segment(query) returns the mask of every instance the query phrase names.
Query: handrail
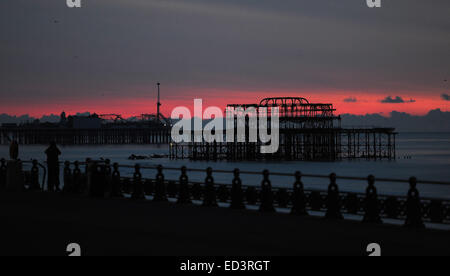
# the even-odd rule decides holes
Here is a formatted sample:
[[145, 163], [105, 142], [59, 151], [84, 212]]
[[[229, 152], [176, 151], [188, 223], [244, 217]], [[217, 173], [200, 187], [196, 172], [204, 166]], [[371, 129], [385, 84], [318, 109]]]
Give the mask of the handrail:
[[[120, 165], [109, 160], [87, 160], [85, 177], [80, 175], [79, 162], [64, 162], [64, 184], [65, 192], [72, 193], [88, 193], [91, 197], [121, 196], [125, 193], [129, 195], [134, 199], [146, 199], [145, 195], [153, 195], [152, 201], [167, 201], [169, 197], [178, 198], [178, 202], [189, 202], [193, 199], [198, 200], [203, 200], [203, 206], [217, 206], [217, 202], [230, 203], [232, 208], [245, 209], [245, 204], [253, 206], [258, 204], [260, 212], [276, 212], [275, 203], [278, 207], [291, 209], [291, 212], [300, 215], [308, 215], [308, 210], [325, 212], [325, 218], [332, 219], [343, 219], [343, 214], [364, 215], [363, 222], [382, 223], [382, 219], [388, 219], [405, 220], [405, 226], [421, 228], [425, 227], [425, 223], [445, 224], [450, 225], [450, 199], [426, 198], [420, 196], [416, 186], [418, 181], [412, 177], [408, 180], [383, 178], [377, 180], [383, 182], [392, 182], [409, 183], [408, 193], [404, 195], [386, 195], [378, 194], [375, 185], [375, 179], [372, 175], [366, 178], [342, 176], [338, 177], [334, 174], [327, 175], [292, 173], [270, 173], [266, 170], [261, 172], [230, 170], [192, 169], [157, 166]], [[367, 182], [368, 186], [365, 193], [339, 190], [337, 179], [357, 180]], [[302, 181], [303, 177], [329, 178], [330, 183], [327, 190], [305, 189]], [[291, 187], [273, 187], [269, 176], [280, 176], [295, 177], [296, 181]], [[241, 174], [264, 176], [260, 188], [256, 185], [243, 185]], [[220, 184], [214, 181], [213, 173], [222, 173], [234, 175], [232, 184]], [[205, 181], [193, 179], [189, 182], [187, 172], [207, 173]], [[158, 170], [156, 178], [144, 178], [141, 169]], [[134, 169], [133, 177], [122, 177], [119, 168], [127, 168]], [[449, 185], [450, 183], [438, 181], [421, 181], [420, 183]], [[170, 180], [177, 173], [166, 173], [170, 170], [182, 173], [179, 180]], [[36, 171], [37, 162], [33, 161], [33, 170]], [[70, 168], [72, 164], [76, 165], [74, 171]]]
[[[441, 181], [421, 180], [417, 179], [417, 183], [420, 184], [447, 185], [450, 185], [450, 182]], [[384, 178], [376, 178], [376, 182], [388, 182], [405, 183], [409, 183], [411, 180]], [[336, 176], [337, 179], [346, 180], [354, 180], [367, 181], [367, 177], [360, 177], [340, 176]], [[329, 175], [307, 174], [302, 174], [302, 177], [311, 178], [320, 178], [329, 179]], [[295, 177], [295, 173], [286, 173], [270, 172], [270, 176], [278, 176]], [[253, 175], [261, 175], [263, 171], [259, 172], [245, 171], [240, 171], [240, 174]], [[233, 174], [235, 171], [223, 170], [214, 170], [215, 173]], [[187, 172], [205, 172], [205, 169], [197, 169], [187, 168]], [[159, 166], [141, 166], [140, 169], [157, 169]], [[167, 167], [163, 167], [164, 170], [177, 171], [181, 168]], [[119, 165], [119, 167], [126, 168], [134, 168], [134, 165]]]
[[[449, 198], [429, 197], [421, 197], [421, 200], [428, 201], [438, 200], [445, 201], [449, 201]], [[304, 192], [317, 192], [325, 194], [328, 192], [322, 189], [304, 188]], [[342, 194], [351, 193], [362, 197], [366, 195], [364, 192], [355, 192], [340, 190], [339, 193]], [[292, 187], [272, 187], [273, 191], [280, 190], [285, 190], [290, 192], [294, 192]], [[218, 187], [223, 186], [231, 187], [233, 184], [227, 183], [214, 182], [214, 186]], [[242, 184], [242, 188], [252, 188], [259, 187], [254, 185]], [[189, 184], [199, 184], [201, 185], [206, 183], [199, 181], [191, 181], [190, 179]], [[393, 195], [380, 193], [377, 196], [387, 198]], [[402, 198], [408, 198], [404, 195], [395, 195], [395, 197]], [[121, 179], [128, 179], [132, 180], [134, 177], [121, 177]], [[167, 178], [166, 182], [174, 181], [176, 184], [179, 180], [168, 180]], [[151, 178], [142, 178], [142, 180], [156, 180]]]
[[[410, 179], [383, 178], [379, 178], [375, 177], [376, 182], [378, 182], [410, 183]], [[417, 179], [416, 183], [419, 184], [444, 185], [449, 185], [450, 187], [450, 182], [445, 181], [441, 181], [425, 180]], [[336, 175], [336, 179], [347, 180], [367, 181], [367, 177], [363, 177], [343, 176]], [[302, 177], [309, 178], [316, 178], [329, 179], [329, 175], [309, 174], [303, 174], [302, 172]], [[270, 172], [270, 175], [275, 176], [295, 177], [296, 173], [290, 173]], [[261, 175], [262, 171], [260, 172], [248, 171], [240, 171], [240, 174], [249, 175]], [[231, 170], [214, 170], [215, 173], [229, 174], [233, 174], [235, 172]], [[157, 165], [153, 166], [140, 166], [141, 169], [147, 169], [156, 170], [160, 166]], [[205, 169], [201, 169], [187, 168], [186, 171], [189, 172], [205, 172]], [[162, 166], [164, 170], [174, 171], [178, 171], [182, 168], [170, 167], [166, 167]], [[120, 165], [119, 163], [119, 167], [135, 169], [135, 165]], [[102, 163], [108, 162], [106, 160], [91, 160], [91, 162]], [[79, 165], [86, 165], [88, 162], [78, 162]], [[33, 161], [21, 161], [24, 163], [30, 163]], [[68, 162], [73, 166], [74, 162]], [[63, 165], [64, 161], [59, 164]]]

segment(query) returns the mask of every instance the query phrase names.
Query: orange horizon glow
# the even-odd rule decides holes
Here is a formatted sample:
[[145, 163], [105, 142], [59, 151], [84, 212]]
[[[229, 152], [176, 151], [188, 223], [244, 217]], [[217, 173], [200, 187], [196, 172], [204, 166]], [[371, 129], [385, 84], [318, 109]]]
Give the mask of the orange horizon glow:
[[[312, 103], [333, 103], [337, 115], [346, 114], [362, 115], [371, 114], [380, 114], [387, 117], [392, 111], [403, 112], [413, 115], [425, 115], [431, 110], [439, 109], [443, 111], [450, 111], [450, 102], [442, 100], [439, 96], [417, 95], [410, 97], [407, 93], [391, 93], [391, 95], [385, 93], [331, 92], [313, 92], [309, 94], [302, 92], [279, 92], [275, 93], [248, 91], [215, 91], [211, 93], [188, 93], [184, 95], [204, 95], [199, 97], [167, 98], [162, 97], [162, 104], [161, 111], [166, 117], [170, 117], [172, 110], [179, 106], [184, 106], [193, 111], [194, 98], [203, 99], [203, 109], [213, 105], [225, 110], [227, 104], [247, 104], [258, 103], [261, 99], [272, 96], [305, 97]], [[35, 118], [39, 118], [45, 115], [58, 115], [63, 111], [70, 115], [87, 112], [99, 114], [120, 114], [125, 118], [147, 114], [156, 113], [156, 100], [149, 98], [116, 98], [108, 99], [100, 98], [94, 99], [85, 99], [56, 101], [44, 104], [37, 104], [31, 101], [17, 106], [8, 105], [4, 106], [0, 103], [0, 114], [6, 114], [14, 116], [28, 115]], [[379, 101], [387, 96], [401, 96], [406, 102], [412, 98], [415, 102], [391, 104], [382, 103]], [[356, 98], [357, 102], [343, 102], [348, 97]]]

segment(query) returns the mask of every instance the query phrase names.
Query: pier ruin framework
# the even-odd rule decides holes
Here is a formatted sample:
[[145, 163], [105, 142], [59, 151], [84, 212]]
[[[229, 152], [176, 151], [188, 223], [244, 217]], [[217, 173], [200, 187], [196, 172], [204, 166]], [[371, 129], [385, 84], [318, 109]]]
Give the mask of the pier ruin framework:
[[[394, 128], [343, 128], [341, 124], [341, 117], [335, 115], [335, 110], [332, 103], [311, 103], [305, 98], [294, 97], [265, 98], [258, 104], [231, 104], [227, 106], [244, 112], [250, 108], [255, 109], [257, 113], [267, 112], [269, 128], [271, 110], [276, 107], [279, 109], [280, 133], [280, 144], [278, 152], [271, 154], [260, 154], [261, 142], [248, 142], [249, 124], [250, 119], [246, 116], [246, 142], [237, 142], [237, 138], [232, 142], [220, 142], [208, 143], [204, 142], [170, 143], [170, 157], [174, 159], [242, 161], [279, 159], [278, 160], [332, 161], [347, 159], [387, 159], [391, 160], [396, 158], [396, 133]], [[234, 127], [236, 128], [239, 114], [235, 114], [234, 121]]]

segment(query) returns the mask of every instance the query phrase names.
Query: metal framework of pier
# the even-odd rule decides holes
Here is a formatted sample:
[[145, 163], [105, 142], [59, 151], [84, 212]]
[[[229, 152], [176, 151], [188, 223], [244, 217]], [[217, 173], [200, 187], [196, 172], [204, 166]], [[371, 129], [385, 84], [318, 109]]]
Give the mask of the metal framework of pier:
[[[268, 125], [270, 129], [271, 112], [274, 107], [279, 108], [280, 134], [280, 146], [278, 152], [271, 154], [260, 154], [260, 147], [264, 145], [260, 142], [249, 142], [248, 136], [250, 125], [250, 120], [247, 116], [245, 122], [246, 128], [246, 142], [233, 142], [213, 143], [199, 142], [170, 144], [170, 157], [174, 159], [209, 160], [226, 160], [233, 161], [274, 159], [285, 160], [330, 161], [361, 158], [368, 159], [396, 159], [395, 138], [397, 134], [393, 128], [341, 128], [341, 117], [334, 114], [336, 110], [331, 103], [310, 103], [306, 98], [265, 98], [258, 104], [232, 104], [227, 107], [245, 112], [252, 107], [259, 115], [266, 115], [262, 113], [267, 111]], [[235, 135], [238, 133], [236, 128], [238, 119], [242, 114], [236, 112], [234, 117]]]
[[0, 143], [4, 145], [9, 144], [9, 137], [13, 137], [20, 144], [28, 145], [41, 144], [47, 144], [51, 141], [55, 141], [57, 144], [66, 145], [103, 145], [126, 144], [170, 144], [170, 127], [158, 126], [153, 127], [134, 127], [114, 128], [86, 129], [55, 128], [30, 127], [0, 128]]

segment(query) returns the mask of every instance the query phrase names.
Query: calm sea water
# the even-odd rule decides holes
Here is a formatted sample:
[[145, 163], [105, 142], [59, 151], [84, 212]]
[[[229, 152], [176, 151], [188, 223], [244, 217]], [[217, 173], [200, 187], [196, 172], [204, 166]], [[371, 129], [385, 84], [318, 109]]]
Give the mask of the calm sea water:
[[[380, 178], [393, 178], [408, 179], [411, 175], [424, 180], [450, 181], [450, 133], [403, 133], [398, 136], [397, 143], [397, 151], [398, 159], [394, 161], [368, 161], [364, 160], [332, 162], [305, 162], [301, 161], [283, 162], [194, 162], [186, 160], [152, 159], [154, 160], [131, 161], [127, 158], [132, 154], [140, 155], [163, 154], [168, 154], [168, 146], [145, 146], [135, 145], [113, 146], [80, 146], [60, 147], [62, 152], [61, 161], [83, 161], [88, 157], [93, 159], [106, 158], [121, 164], [162, 165], [168, 167], [182, 167], [205, 169], [210, 166], [214, 169], [231, 170], [238, 168], [242, 170], [261, 172], [266, 168], [273, 172], [293, 173], [298, 170], [306, 174], [320, 174], [327, 175], [333, 172], [342, 176], [350, 176], [365, 177], [372, 174]], [[422, 196], [427, 197], [450, 198], [450, 186], [434, 185], [418, 185]], [[37, 159], [41, 161], [45, 160], [44, 150], [46, 146], [21, 146], [20, 151], [20, 158], [24, 160]], [[376, 183], [380, 194], [406, 195], [408, 188], [408, 184], [390, 183]], [[367, 183], [359, 181], [338, 181], [341, 191], [364, 192]], [[311, 189], [326, 189], [328, 184], [327, 179], [319, 179], [303, 178], [305, 187]], [[271, 177], [273, 186], [286, 187], [291, 187], [294, 181], [292, 177]], [[259, 185], [262, 180], [262, 176], [241, 176], [245, 185]], [[214, 174], [216, 183], [231, 184], [232, 174]], [[190, 180], [201, 181], [206, 177], [204, 173], [189, 174]], [[169, 179], [177, 179], [180, 174], [174, 171], [168, 171], [165, 177]], [[0, 157], [7, 157], [9, 150], [7, 146], [0, 146]], [[144, 176], [151, 177], [155, 175], [155, 170], [145, 170]], [[132, 170], [124, 170], [123, 175], [131, 175]]]

